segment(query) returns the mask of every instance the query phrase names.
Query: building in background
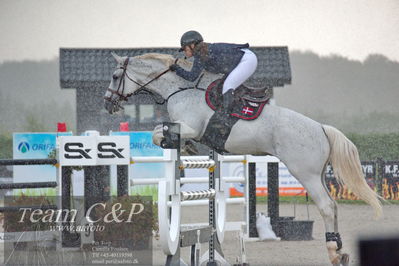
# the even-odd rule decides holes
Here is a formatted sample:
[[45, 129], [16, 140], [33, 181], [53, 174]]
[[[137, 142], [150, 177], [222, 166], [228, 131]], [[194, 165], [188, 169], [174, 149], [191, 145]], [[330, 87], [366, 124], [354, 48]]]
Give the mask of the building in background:
[[[131, 57], [147, 53], [158, 53], [171, 54], [176, 57], [182, 57], [177, 48], [162, 48], [98, 49], [64, 48], [60, 48], [60, 84], [62, 89], [76, 89], [76, 101], [77, 135], [87, 130], [97, 130], [104, 134], [108, 134], [109, 130], [118, 131], [120, 122], [129, 122], [131, 131], [151, 130], [158, 124], [164, 121], [168, 121], [168, 115], [165, 105], [157, 105], [148, 95], [140, 95], [129, 98], [122, 115], [111, 115], [104, 109], [103, 100], [104, 95], [116, 66], [116, 62], [110, 52], [114, 52], [121, 56], [127, 56]], [[291, 73], [288, 49], [287, 47], [250, 47], [258, 55], [258, 67], [254, 75], [245, 83], [250, 86], [257, 87], [269, 86], [273, 88], [283, 86], [291, 83]]]

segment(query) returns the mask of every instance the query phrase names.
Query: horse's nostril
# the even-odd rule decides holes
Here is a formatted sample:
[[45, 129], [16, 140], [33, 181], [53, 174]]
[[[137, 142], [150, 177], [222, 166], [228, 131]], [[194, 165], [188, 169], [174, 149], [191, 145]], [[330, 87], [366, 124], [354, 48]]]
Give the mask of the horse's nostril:
[[104, 103], [104, 108], [110, 113], [108, 114], [112, 114], [113, 106], [111, 102], [107, 100], [105, 100]]

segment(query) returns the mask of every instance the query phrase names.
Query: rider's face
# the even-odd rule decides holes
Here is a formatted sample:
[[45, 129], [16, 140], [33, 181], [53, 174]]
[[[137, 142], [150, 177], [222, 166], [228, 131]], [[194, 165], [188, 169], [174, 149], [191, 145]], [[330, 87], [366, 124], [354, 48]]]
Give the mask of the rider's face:
[[193, 44], [189, 45], [191, 46], [187, 45], [184, 48], [184, 52], [186, 57], [189, 58], [193, 56], [193, 50], [195, 45]]

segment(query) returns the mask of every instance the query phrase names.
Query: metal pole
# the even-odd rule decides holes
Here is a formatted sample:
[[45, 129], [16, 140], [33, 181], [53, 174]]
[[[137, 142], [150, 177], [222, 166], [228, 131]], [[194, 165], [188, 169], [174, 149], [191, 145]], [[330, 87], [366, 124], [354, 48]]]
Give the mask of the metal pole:
[[250, 238], [257, 237], [258, 237], [258, 233], [256, 227], [256, 163], [251, 162], [249, 165], [248, 196], [248, 208], [249, 226], [248, 224], [249, 231], [248, 233]]
[[383, 159], [381, 158], [377, 158], [377, 160], [376, 165], [378, 166], [377, 175], [377, 183], [376, 181], [377, 188], [377, 192], [380, 196], [384, 196], [383, 194], [382, 185], [382, 181], [385, 175], [385, 163]]
[[119, 197], [124, 196], [129, 194], [129, 184], [128, 169], [129, 165], [117, 165], [117, 196]]
[[[206, 266], [210, 266], [217, 265], [215, 259], [215, 249], [216, 235], [215, 228], [216, 230], [215, 209], [215, 199], [211, 199], [213, 200], [209, 200], [209, 225], [212, 226], [213, 230], [212, 235], [209, 241], [209, 259]], [[215, 171], [210, 171], [209, 174], [209, 189], [215, 189]], [[217, 158], [215, 158], [215, 152], [212, 150], [210, 150], [209, 155], [209, 159], [216, 161], [217, 161]]]
[[[69, 166], [61, 166], [61, 180], [62, 184], [61, 187], [62, 191], [61, 202], [61, 210], [71, 210], [71, 191], [72, 181], [71, 183], [72, 168]], [[80, 235], [72, 233], [68, 231], [62, 231], [62, 247], [76, 247], [80, 246]], [[66, 212], [62, 212], [62, 220], [68, 222], [63, 223], [63, 225], [71, 225], [68, 221], [68, 217], [65, 219]]]
[[34, 183], [14, 183], [0, 184], [0, 189], [15, 189], [34, 188], [53, 188], [57, 187], [57, 182], [36, 182]]
[[59, 162], [55, 159], [1, 159], [0, 161], [0, 165], [55, 165]]
[[268, 165], [268, 170], [267, 174], [268, 179], [267, 184], [268, 182], [268, 216], [269, 216], [271, 220], [271, 224], [274, 232], [278, 232], [279, 206], [279, 182], [278, 163], [276, 162], [269, 162]]

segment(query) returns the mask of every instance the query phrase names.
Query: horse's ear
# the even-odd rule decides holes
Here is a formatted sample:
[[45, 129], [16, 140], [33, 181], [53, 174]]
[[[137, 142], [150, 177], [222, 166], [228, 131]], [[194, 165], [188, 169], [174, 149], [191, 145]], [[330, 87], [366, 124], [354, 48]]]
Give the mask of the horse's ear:
[[122, 63], [122, 58], [115, 53], [113, 52], [111, 52], [111, 54], [115, 59], [118, 63]]

